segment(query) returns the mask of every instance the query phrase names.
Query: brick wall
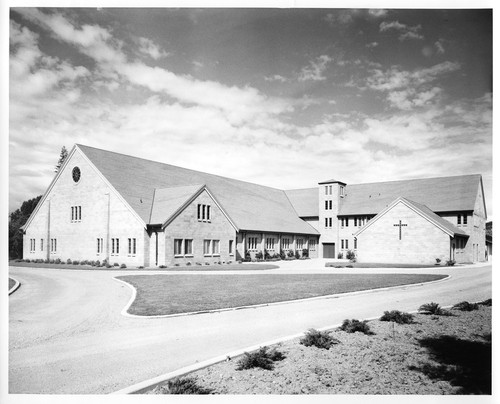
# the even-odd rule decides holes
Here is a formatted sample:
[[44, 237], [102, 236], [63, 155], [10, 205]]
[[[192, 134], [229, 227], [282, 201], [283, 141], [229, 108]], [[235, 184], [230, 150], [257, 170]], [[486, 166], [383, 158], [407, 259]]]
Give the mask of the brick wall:
[[[375, 221], [364, 231], [358, 235], [358, 262], [402, 263], [434, 264], [439, 257], [443, 262], [449, 259], [450, 245], [450, 236], [444, 232], [417, 213], [400, 202], [384, 215]], [[408, 226], [402, 228], [402, 237], [399, 241], [399, 227], [393, 226], [400, 221]]]
[[[111, 249], [109, 239], [114, 238], [119, 239], [120, 247], [119, 253], [109, 257], [111, 265], [115, 262], [129, 266], [135, 266], [144, 265], [144, 251], [147, 247], [147, 235], [143, 225], [121, 200], [107, 185], [77, 149], [64, 168], [56, 182], [27, 229], [24, 238], [24, 258], [35, 259], [39, 258], [43, 259], [80, 260], [103, 260], [108, 257], [107, 248]], [[71, 206], [81, 206], [81, 221], [71, 221], [71, 210]], [[136, 255], [128, 254], [128, 238], [136, 238]], [[72, 171], [75, 166], [80, 167], [81, 177], [78, 183], [73, 182]], [[47, 253], [50, 248], [50, 239], [57, 239], [57, 251]], [[97, 254], [97, 238], [103, 238], [103, 253]], [[36, 248], [34, 253], [30, 253], [30, 238], [36, 238]], [[108, 209], [108, 199], [110, 211], [110, 234], [107, 233]], [[44, 250], [40, 251], [40, 239], [44, 240]], [[50, 205], [50, 229], [48, 224], [49, 214]]]

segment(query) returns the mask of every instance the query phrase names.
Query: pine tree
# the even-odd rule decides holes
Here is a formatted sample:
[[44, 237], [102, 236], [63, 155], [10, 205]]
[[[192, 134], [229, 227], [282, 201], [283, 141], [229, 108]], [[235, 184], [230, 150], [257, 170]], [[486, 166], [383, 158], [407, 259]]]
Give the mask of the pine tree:
[[60, 157], [57, 164], [55, 168], [55, 172], [57, 173], [61, 167], [68, 155], [68, 153], [67, 149], [63, 146], [60, 153]]

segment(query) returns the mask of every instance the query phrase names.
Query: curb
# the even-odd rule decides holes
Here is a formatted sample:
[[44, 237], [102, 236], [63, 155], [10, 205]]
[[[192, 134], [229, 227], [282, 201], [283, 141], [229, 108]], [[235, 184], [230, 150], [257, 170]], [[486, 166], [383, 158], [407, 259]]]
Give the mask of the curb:
[[142, 316], [128, 313], [128, 311], [136, 298], [137, 292], [136, 288], [131, 284], [123, 280], [113, 277], [114, 280], [125, 284], [132, 289], [133, 293], [131, 298], [121, 312], [122, 315], [130, 318], [147, 319], [168, 318], [201, 314], [207, 314], [248, 309], [288, 304], [298, 303], [317, 300], [328, 299], [333, 299], [346, 296], [350, 296], [368, 293], [373, 293], [401, 288], [423, 286], [449, 280], [453, 277], [449, 275], [441, 279], [433, 281], [393, 286], [374, 289], [369, 289], [358, 291], [319, 296], [308, 298], [299, 299], [284, 301], [252, 305], [200, 311], [163, 315]]
[[14, 286], [10, 289], [9, 290], [8, 294], [9, 296], [17, 290], [21, 285], [21, 283], [17, 280], [15, 278], [9, 277], [9, 278], [14, 280], [15, 282]]
[[[304, 335], [304, 331], [300, 333], [291, 335], [271, 340], [255, 345], [234, 351], [188, 366], [161, 375], [119, 390], [109, 394], [115, 395], [130, 394], [142, 394], [169, 380], [189, 374], [227, 360], [228, 358], [233, 359], [243, 355], [245, 352], [252, 352], [257, 350], [264, 346], [269, 346], [299, 338]], [[342, 322], [333, 325], [317, 328], [320, 331], [326, 331], [335, 329], [341, 326]], [[379, 319], [380, 316], [362, 319], [361, 321], [371, 321]], [[407, 312], [411, 314], [418, 314], [419, 310], [415, 310]], [[444, 309], [448, 309], [454, 306], [449, 305], [441, 307]]]

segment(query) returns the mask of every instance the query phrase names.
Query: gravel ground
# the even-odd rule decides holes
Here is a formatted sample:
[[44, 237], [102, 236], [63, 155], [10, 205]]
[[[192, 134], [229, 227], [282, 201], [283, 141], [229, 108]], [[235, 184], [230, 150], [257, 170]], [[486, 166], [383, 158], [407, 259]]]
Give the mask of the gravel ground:
[[[196, 378], [199, 385], [213, 390], [214, 394], [417, 394], [421, 395], [466, 394], [491, 394], [491, 307], [480, 306], [479, 310], [470, 312], [453, 311], [453, 317], [416, 314], [413, 324], [403, 325], [375, 320], [368, 323], [375, 335], [351, 334], [336, 330], [331, 334], [341, 342], [328, 350], [302, 346], [297, 339], [279, 344], [275, 347], [285, 355], [285, 359], [276, 363], [273, 370], [255, 369], [236, 371], [238, 357], [188, 375]], [[151, 393], [161, 393], [165, 389], [158, 385]]]

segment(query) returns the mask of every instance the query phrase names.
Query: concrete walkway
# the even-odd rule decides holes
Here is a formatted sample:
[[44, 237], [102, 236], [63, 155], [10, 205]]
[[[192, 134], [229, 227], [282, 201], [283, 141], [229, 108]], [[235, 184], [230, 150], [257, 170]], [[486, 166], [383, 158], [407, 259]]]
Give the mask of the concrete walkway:
[[[476, 301], [491, 297], [491, 265], [423, 269], [346, 269], [324, 268], [324, 260], [282, 262], [279, 269], [264, 271], [234, 271], [239, 274], [248, 273], [268, 274], [273, 273], [419, 273], [451, 274], [451, 280], [422, 286], [407, 286], [385, 291], [373, 291], [357, 295], [225, 312], [168, 318], [150, 319], [127, 318], [119, 313], [131, 297], [130, 289], [112, 278], [121, 275], [130, 275], [141, 271], [91, 271], [10, 267], [10, 274], [22, 283], [23, 287], [9, 297], [9, 393], [109, 393], [153, 377], [233, 351], [285, 336], [300, 333], [312, 327], [318, 328], [339, 323], [346, 318], [365, 318], [379, 316], [385, 310], [398, 309], [407, 311], [416, 310], [421, 304], [434, 301], [446, 306], [463, 300]], [[168, 276], [173, 273], [158, 272]], [[230, 273], [218, 272], [213, 275]]]

